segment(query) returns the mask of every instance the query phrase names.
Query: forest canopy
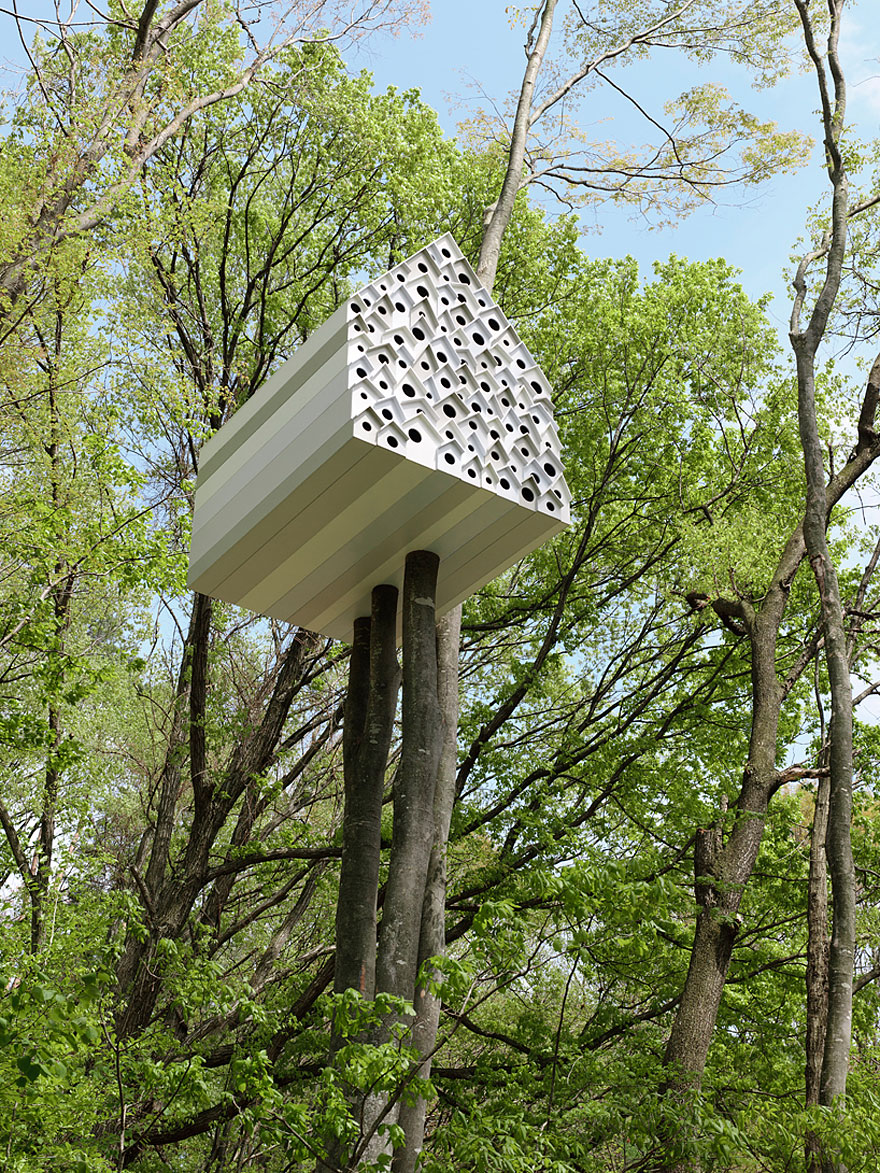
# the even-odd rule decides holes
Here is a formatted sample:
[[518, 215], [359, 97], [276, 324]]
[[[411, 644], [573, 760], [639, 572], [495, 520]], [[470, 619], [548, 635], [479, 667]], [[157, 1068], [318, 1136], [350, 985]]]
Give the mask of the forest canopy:
[[[604, 5], [601, 20], [547, 0], [523, 10], [526, 68], [511, 119], [477, 118], [456, 142], [416, 91], [380, 90], [345, 59], [353, 38], [419, 18], [418, 4], [294, 3], [249, 24], [245, 5], [147, 2], [134, 17], [121, 2], [85, 22], [18, 18], [28, 56], [24, 84], [8, 92], [0, 156], [0, 1145], [9, 1173], [376, 1169], [518, 1173], [873, 1171], [880, 1157], [880, 839], [877, 726], [861, 714], [876, 677], [876, 484], [876, 187], [871, 151], [846, 140], [845, 85], [836, 51], [843, 3], [814, 14], [803, 0]], [[373, 986], [348, 979], [362, 960], [343, 939], [350, 779], [358, 770], [355, 648], [186, 590], [190, 530], [201, 447], [357, 288], [449, 230], [548, 376], [573, 500], [571, 527], [465, 602], [460, 630], [438, 629], [440, 703], [455, 712], [425, 830], [430, 861], [416, 904], [419, 975], [403, 993], [382, 980], [392, 857], [401, 840], [400, 776], [407, 768], [395, 663], [385, 665], [387, 751], [375, 767], [376, 878], [367, 897]], [[758, 183], [796, 161], [808, 131], [824, 139], [829, 199], [804, 230], [816, 235], [796, 274], [790, 345], [729, 263], [671, 257], [644, 273], [631, 258], [594, 259], [574, 205], [608, 198], [681, 215], [718, 185]], [[733, 59], [764, 85], [800, 57], [817, 76], [821, 123], [784, 133], [702, 89], [682, 96], [676, 133], [655, 155], [592, 154], [589, 168], [540, 122], [628, 53], [637, 61], [668, 48]], [[535, 91], [547, 46], [561, 28], [566, 48]], [[835, 366], [819, 347], [843, 339], [859, 360]]]

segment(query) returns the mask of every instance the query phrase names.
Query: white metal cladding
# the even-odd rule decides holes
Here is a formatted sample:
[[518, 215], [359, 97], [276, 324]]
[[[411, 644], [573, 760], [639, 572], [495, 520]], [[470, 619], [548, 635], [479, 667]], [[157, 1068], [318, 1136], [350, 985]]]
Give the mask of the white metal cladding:
[[406, 552], [429, 548], [441, 557], [436, 607], [441, 614], [481, 587], [569, 523], [570, 496], [563, 475], [549, 386], [534, 360], [448, 234], [360, 290], [331, 316], [205, 446], [201, 453], [188, 584], [196, 590], [340, 639], [350, 639], [354, 618], [369, 614], [371, 588], [380, 583], [401, 584]]

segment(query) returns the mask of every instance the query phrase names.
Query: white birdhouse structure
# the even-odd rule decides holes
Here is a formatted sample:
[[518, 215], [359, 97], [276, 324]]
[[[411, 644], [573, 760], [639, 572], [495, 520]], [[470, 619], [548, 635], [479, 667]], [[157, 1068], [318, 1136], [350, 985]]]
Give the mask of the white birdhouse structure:
[[448, 233], [371, 283], [342, 305], [207, 443], [201, 453], [188, 584], [198, 591], [337, 638], [350, 640], [354, 618], [370, 614], [371, 588], [384, 582], [401, 586], [406, 553], [421, 548], [440, 557], [437, 614], [453, 607], [568, 524], [570, 496], [563, 475], [549, 386], [530, 353], [477, 278]]

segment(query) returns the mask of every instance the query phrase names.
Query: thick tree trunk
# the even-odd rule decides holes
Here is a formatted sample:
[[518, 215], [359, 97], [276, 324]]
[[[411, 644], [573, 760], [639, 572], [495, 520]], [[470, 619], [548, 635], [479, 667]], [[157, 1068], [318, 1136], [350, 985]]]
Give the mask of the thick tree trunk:
[[336, 917], [336, 961], [334, 991], [357, 989], [367, 1001], [374, 997], [376, 953], [376, 902], [380, 861], [382, 808], [387, 762], [396, 711], [400, 675], [396, 653], [397, 588], [381, 584], [372, 591], [372, 617], [355, 620], [344, 721], [344, 767], [345, 803], [343, 820], [342, 859]]
[[[376, 991], [377, 901], [381, 848], [381, 821], [387, 763], [397, 707], [400, 673], [396, 651], [397, 589], [389, 584], [373, 587], [371, 617], [355, 619], [343, 727], [344, 797], [342, 856], [336, 913], [335, 993], [356, 989], [367, 1002], [373, 1000]], [[358, 1122], [361, 1134], [370, 1129], [372, 1097], [350, 1087], [345, 1091], [352, 1115]], [[318, 1173], [338, 1168], [345, 1162], [342, 1148], [334, 1138], [328, 1145], [328, 1164], [318, 1162]], [[334, 1027], [331, 1039], [331, 1056], [345, 1041]]]
[[[423, 904], [435, 835], [434, 796], [443, 732], [439, 698], [435, 600], [439, 558], [426, 550], [407, 554], [403, 589], [403, 679], [401, 759], [393, 790], [393, 838], [383, 908], [376, 967], [376, 991], [413, 1001], [419, 962]], [[400, 1104], [390, 1105], [386, 1094], [378, 1093], [366, 1097], [363, 1124], [366, 1145], [363, 1157], [367, 1162], [391, 1151], [387, 1140], [379, 1132], [379, 1126], [395, 1123]], [[393, 1014], [381, 1024], [376, 1037], [381, 1043], [390, 1040], [393, 1027], [402, 1020]]]
[[435, 620], [435, 597], [439, 558], [426, 550], [409, 553], [406, 560], [403, 601], [403, 682], [401, 763], [395, 780], [393, 800], [394, 820], [393, 839], [379, 941], [376, 977], [376, 991], [412, 999], [418, 964], [422, 910], [429, 861], [434, 839], [434, 791], [442, 741], [442, 726], [438, 690], [438, 671]]
[[744, 607], [740, 615], [748, 627], [752, 654], [752, 693], [753, 713], [749, 755], [727, 842], [720, 831], [699, 833], [695, 852], [696, 890], [700, 907], [688, 974], [663, 1061], [670, 1070], [668, 1088], [696, 1088], [700, 1084], [739, 925], [739, 905], [759, 852], [768, 801], [776, 778], [775, 760], [779, 718], [783, 695], [775, 670], [776, 636], [784, 608], [788, 577], [800, 562], [798, 543], [789, 542], [759, 615]]
[[[445, 950], [446, 851], [456, 790], [457, 734], [459, 703], [459, 656], [461, 609], [455, 608], [441, 619], [437, 626], [438, 687], [443, 736], [434, 799], [434, 836], [422, 912], [419, 949], [419, 966], [430, 958], [442, 956]], [[429, 1079], [432, 1053], [436, 1042], [440, 1012], [440, 997], [424, 984], [415, 991], [412, 1043], [414, 1049], [423, 1060], [415, 1074], [420, 1079]], [[398, 1121], [405, 1134], [405, 1144], [394, 1153], [393, 1173], [414, 1173], [424, 1140], [427, 1104], [423, 1095], [406, 1099], [401, 1106]]]

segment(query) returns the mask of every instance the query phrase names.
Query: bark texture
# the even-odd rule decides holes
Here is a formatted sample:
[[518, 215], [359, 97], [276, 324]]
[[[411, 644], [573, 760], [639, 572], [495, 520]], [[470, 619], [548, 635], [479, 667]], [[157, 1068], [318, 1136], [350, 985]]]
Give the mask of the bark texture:
[[[826, 776], [819, 780], [811, 834], [808, 898], [808, 933], [806, 979], [805, 1103], [809, 1107], [820, 1103], [820, 1087], [827, 1021], [828, 983], [828, 902], [825, 840], [828, 818], [830, 778]], [[808, 1173], [821, 1173], [821, 1147], [816, 1136], [809, 1132], [805, 1140], [805, 1162]]]
[[337, 993], [356, 988], [366, 1000], [374, 998], [376, 954], [376, 907], [381, 845], [381, 819], [386, 769], [396, 710], [400, 676], [396, 652], [397, 589], [387, 584], [373, 588], [371, 617], [355, 620], [344, 721], [343, 749], [345, 800], [343, 820], [342, 859], [336, 917], [336, 961], [334, 988]]
[[[437, 626], [438, 690], [442, 729], [442, 741], [434, 797], [434, 832], [421, 918], [418, 964], [422, 966], [429, 958], [442, 956], [445, 952], [446, 850], [456, 792], [457, 728], [459, 705], [459, 657], [461, 609], [455, 608], [441, 619]], [[416, 988], [414, 1003], [415, 1018], [412, 1029], [412, 1046], [422, 1061], [414, 1073], [418, 1079], [430, 1078], [432, 1053], [436, 1043], [441, 1006], [440, 997], [424, 984]], [[405, 1144], [395, 1151], [392, 1173], [414, 1173], [424, 1140], [427, 1111], [427, 1103], [423, 1095], [407, 1098], [401, 1105], [398, 1121], [405, 1134]]]
[[376, 991], [411, 999], [415, 986], [425, 885], [434, 836], [434, 790], [442, 736], [438, 686], [435, 620], [435, 598], [439, 558], [431, 552], [418, 551], [407, 554], [403, 595], [403, 678], [401, 762], [395, 778], [393, 798], [394, 830], [379, 942], [376, 976]]

